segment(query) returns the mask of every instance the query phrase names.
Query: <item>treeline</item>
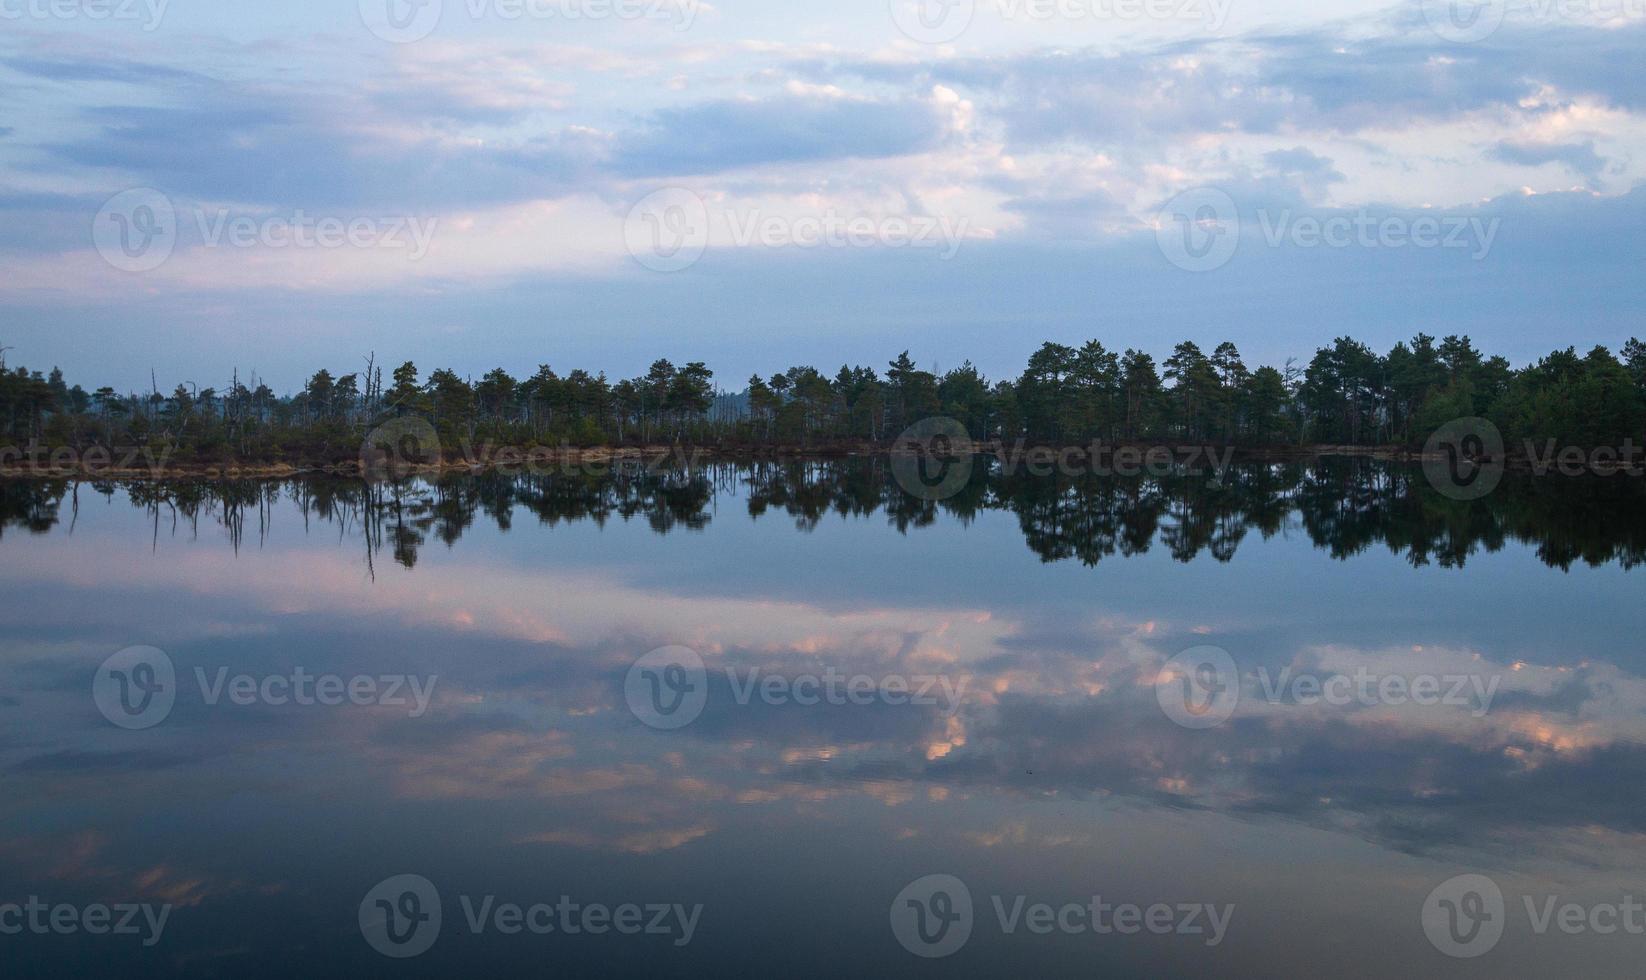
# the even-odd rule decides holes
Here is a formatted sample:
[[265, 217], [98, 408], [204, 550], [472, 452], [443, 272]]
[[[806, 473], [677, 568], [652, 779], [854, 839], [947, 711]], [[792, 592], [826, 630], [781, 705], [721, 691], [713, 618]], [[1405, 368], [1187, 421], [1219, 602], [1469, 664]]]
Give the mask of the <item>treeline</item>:
[[475, 380], [441, 368], [424, 375], [412, 361], [385, 372], [372, 358], [357, 372], [317, 371], [297, 394], [279, 395], [254, 376], [243, 383], [237, 371], [222, 388], [187, 383], [137, 394], [69, 386], [62, 373], [0, 367], [0, 435], [8, 445], [87, 446], [167, 445], [177, 460], [342, 460], [356, 454], [365, 430], [387, 418], [415, 414], [431, 420], [448, 446], [471, 442], [588, 446], [673, 443], [809, 446], [842, 441], [885, 443], [918, 419], [944, 415], [961, 421], [975, 438], [1071, 444], [1184, 440], [1259, 448], [1318, 444], [1420, 446], [1440, 425], [1460, 417], [1483, 416], [1496, 423], [1513, 448], [1526, 440], [1595, 447], [1646, 438], [1646, 344], [1632, 338], [1618, 355], [1598, 346], [1583, 355], [1568, 347], [1518, 370], [1501, 356], [1484, 356], [1467, 338], [1420, 335], [1382, 355], [1348, 336], [1318, 350], [1307, 365], [1248, 367], [1234, 343], [1220, 343], [1209, 354], [1193, 342], [1180, 343], [1163, 361], [1136, 350], [1111, 351], [1096, 339], [1078, 347], [1045, 343], [1016, 378], [991, 381], [968, 362], [942, 373], [920, 369], [905, 351], [882, 371], [866, 366], [843, 366], [832, 376], [804, 365], [723, 392], [705, 363], [657, 360], [645, 375], [616, 382], [581, 369], [561, 375], [547, 365], [520, 379], [499, 368]]

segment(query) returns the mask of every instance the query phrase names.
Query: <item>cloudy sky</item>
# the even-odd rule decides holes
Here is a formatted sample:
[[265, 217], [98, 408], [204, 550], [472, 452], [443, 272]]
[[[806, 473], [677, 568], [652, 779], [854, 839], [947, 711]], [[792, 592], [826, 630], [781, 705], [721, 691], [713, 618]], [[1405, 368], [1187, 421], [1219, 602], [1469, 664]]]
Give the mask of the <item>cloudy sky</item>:
[[793, 364], [883, 363], [906, 347], [923, 366], [947, 369], [970, 357], [992, 377], [1011, 374], [1043, 339], [1167, 351], [1180, 339], [1237, 341], [1251, 362], [1280, 363], [1346, 332], [1382, 348], [1416, 332], [1462, 333], [1522, 364], [1555, 347], [1613, 345], [1646, 332], [1644, 0], [1517, 0], [1513, 3], [1254, 0], [712, 0], [0, 0], [0, 342], [12, 363], [61, 367], [87, 386], [216, 385], [253, 370], [284, 391], [320, 366], [353, 371], [367, 354], [470, 372], [583, 367], [632, 376], [657, 357], [707, 361], [725, 386]]

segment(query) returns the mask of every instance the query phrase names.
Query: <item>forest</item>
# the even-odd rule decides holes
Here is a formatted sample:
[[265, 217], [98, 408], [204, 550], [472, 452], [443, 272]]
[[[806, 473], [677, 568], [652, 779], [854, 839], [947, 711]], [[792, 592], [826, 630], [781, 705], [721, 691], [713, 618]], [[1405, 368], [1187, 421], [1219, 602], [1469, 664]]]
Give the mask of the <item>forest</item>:
[[476, 380], [443, 368], [424, 373], [410, 360], [386, 372], [370, 355], [356, 371], [317, 370], [296, 393], [278, 394], [256, 376], [233, 371], [222, 386], [186, 382], [135, 393], [69, 383], [62, 372], [0, 366], [0, 447], [166, 447], [173, 462], [333, 462], [355, 458], [365, 432], [388, 419], [415, 414], [433, 424], [447, 448], [466, 443], [584, 447], [680, 444], [808, 449], [851, 444], [886, 444], [916, 420], [939, 416], [960, 420], [975, 439], [1054, 445], [1182, 441], [1251, 448], [1362, 446], [1415, 447], [1452, 419], [1481, 415], [1497, 425], [1509, 445], [1613, 446], [1646, 442], [1646, 344], [1631, 338], [1617, 355], [1605, 347], [1558, 350], [1522, 368], [1477, 350], [1468, 337], [1419, 335], [1383, 354], [1347, 336], [1319, 349], [1308, 362], [1249, 368], [1234, 343], [1220, 343], [1208, 354], [1194, 342], [1181, 342], [1162, 360], [1137, 349], [1115, 352], [1096, 339], [1077, 347], [1045, 342], [1016, 377], [990, 381], [969, 362], [943, 372], [921, 369], [905, 351], [883, 368], [843, 365], [833, 376], [803, 365], [726, 390], [705, 363], [656, 360], [645, 375], [617, 381], [579, 368], [560, 374], [546, 364], [524, 378], [498, 367]]

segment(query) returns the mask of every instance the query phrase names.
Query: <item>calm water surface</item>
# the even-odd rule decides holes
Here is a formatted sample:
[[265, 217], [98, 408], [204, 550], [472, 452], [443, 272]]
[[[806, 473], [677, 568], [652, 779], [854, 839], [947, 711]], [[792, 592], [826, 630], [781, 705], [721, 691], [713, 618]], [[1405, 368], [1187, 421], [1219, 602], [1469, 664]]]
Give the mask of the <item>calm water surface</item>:
[[[645, 975], [937, 975], [1151, 976], [1638, 975], [1646, 938], [1625, 928], [1631, 900], [1646, 899], [1646, 512], [1639, 486], [1511, 479], [1486, 500], [1462, 504], [1433, 493], [1417, 470], [1368, 463], [1242, 467], [1227, 478], [1075, 482], [1007, 478], [981, 469], [957, 497], [935, 504], [904, 495], [879, 462], [521, 477], [492, 475], [373, 487], [342, 481], [154, 485], [0, 483], [0, 904], [169, 906], [159, 938], [22, 928], [0, 938], [10, 975]], [[1237, 672], [1232, 715], [1206, 728], [1180, 725], [1163, 705], [1180, 680], [1169, 661], [1205, 646], [1226, 651]], [[666, 906], [665, 933], [505, 931], [498, 905]], [[1478, 958], [1449, 958], [1430, 939], [1423, 912], [1437, 885], [1466, 873], [1490, 877], [1503, 908], [1454, 907], [1452, 925], [1502, 931]], [[175, 672], [168, 709], [121, 728], [104, 713], [116, 672], [129, 709], [154, 683], [110, 656], [133, 646], [160, 650]], [[383, 896], [394, 915], [440, 910], [440, 929], [421, 956], [386, 959], [362, 933], [361, 915]], [[354, 704], [279, 704], [266, 680], [308, 674], [377, 684]], [[952, 955], [932, 960], [911, 953], [908, 923], [924, 912], [929, 939], [961, 911], [935, 899], [929, 874], [963, 882], [972, 915], [948, 923]], [[1622, 909], [1615, 931], [1537, 929], [1525, 901]], [[1097, 904], [1165, 907], [1160, 928], [1092, 932]], [[1372, 696], [1313, 697], [1335, 679], [1369, 678]], [[401, 874], [426, 878], [439, 898], [406, 906]], [[1229, 914], [1220, 935], [1185, 920], [1187, 905]], [[1444, 685], [1426, 704], [1396, 696], [1427, 676]], [[825, 687], [833, 676], [864, 679], [854, 695]], [[421, 709], [396, 680], [433, 689]], [[227, 686], [243, 675], [255, 689], [240, 704]]]

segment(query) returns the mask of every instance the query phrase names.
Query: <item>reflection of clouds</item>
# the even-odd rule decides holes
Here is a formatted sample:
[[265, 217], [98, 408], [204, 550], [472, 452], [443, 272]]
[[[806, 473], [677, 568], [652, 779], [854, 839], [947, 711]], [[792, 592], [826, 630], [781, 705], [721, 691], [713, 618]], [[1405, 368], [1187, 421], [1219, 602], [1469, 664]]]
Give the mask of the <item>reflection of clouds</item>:
[[[801, 602], [707, 596], [680, 596], [630, 587], [615, 578], [591, 572], [502, 567], [492, 564], [421, 566], [415, 574], [368, 582], [346, 560], [325, 561], [303, 551], [269, 553], [249, 562], [221, 552], [195, 553], [186, 563], [91, 561], [69, 546], [45, 550], [29, 563], [27, 579], [105, 593], [165, 591], [240, 601], [273, 616], [359, 616], [361, 629], [423, 627], [459, 645], [466, 634], [564, 646], [601, 646], [631, 660], [647, 648], [612, 648], [613, 636], [689, 645], [708, 657], [736, 650], [772, 662], [804, 663], [849, 652], [858, 660], [895, 663], [898, 670], [933, 669], [982, 657], [1008, 628], [980, 610], [830, 609]], [[222, 623], [203, 633], [200, 625], [186, 620], [174, 625], [186, 637], [223, 635]]]
[[1093, 838], [1088, 834], [1066, 833], [1038, 833], [1031, 830], [1030, 822], [1026, 820], [1008, 821], [993, 830], [985, 830], [960, 832], [957, 836], [972, 846], [982, 848], [1031, 845], [1036, 848], [1057, 847], [1071, 845], [1089, 845]]
[[[551, 763], [571, 757], [576, 753], [565, 733], [499, 731], [471, 733], [450, 738], [441, 745], [392, 753], [386, 760], [399, 795], [423, 799], [456, 798], [473, 800], [496, 799], [530, 795], [557, 795], [549, 787], [554, 772], [545, 768]], [[589, 791], [597, 789], [590, 780]]]
[[138, 888], [138, 893], [145, 898], [153, 898], [172, 905], [182, 907], [199, 906], [212, 892], [205, 879], [181, 874], [169, 866], [161, 865], [139, 872], [134, 881]]
[[101, 830], [88, 830], [44, 837], [26, 836], [0, 840], [0, 865], [9, 869], [6, 880], [44, 880], [87, 887], [108, 902], [148, 901], [182, 907], [196, 907], [210, 898], [244, 890], [240, 882], [217, 882], [209, 875], [179, 869], [168, 861], [138, 868], [117, 859], [110, 837]]
[[587, 832], [571, 831], [551, 831], [526, 835], [516, 839], [516, 843], [529, 844], [552, 844], [585, 849], [612, 850], [629, 854], [644, 855], [675, 849], [713, 833], [714, 827], [706, 824], [674, 829], [662, 829], [621, 835], [613, 839], [600, 837]]
[[[641, 855], [688, 847], [724, 828], [739, 810], [842, 811], [857, 801], [958, 806], [976, 798], [1124, 799], [1159, 808], [1287, 817], [1414, 851], [1460, 842], [1553, 839], [1574, 850], [1646, 834], [1646, 818], [1632, 789], [1646, 772], [1646, 682], [1609, 663], [1496, 662], [1484, 653], [1435, 643], [1382, 647], [1326, 644], [1260, 653], [1225, 640], [1244, 667], [1307, 673], [1462, 674], [1502, 678], [1489, 713], [1477, 719], [1464, 707], [1267, 704], [1250, 684], [1234, 719], [1214, 732], [1187, 732], [1162, 716], [1152, 687], [1168, 659], [1183, 648], [1232, 634], [1202, 609], [1181, 623], [1094, 610], [1089, 618], [1033, 619], [1019, 609], [899, 608], [878, 596], [867, 606], [830, 606], [749, 593], [684, 595], [626, 584], [617, 572], [510, 566], [445, 556], [368, 581], [349, 556], [308, 547], [243, 557], [197, 548], [185, 562], [91, 560], [106, 544], [91, 536], [26, 550], [30, 560], [0, 568], [0, 580], [96, 591], [101, 600], [85, 612], [102, 632], [121, 628], [158, 593], [184, 597], [212, 614], [165, 623], [178, 637], [180, 666], [210, 655], [256, 672], [259, 659], [337, 669], [439, 673], [433, 710], [420, 720], [392, 710], [179, 712], [142, 747], [104, 731], [84, 701], [88, 667], [108, 652], [91, 643], [32, 643], [35, 663], [0, 665], [23, 710], [7, 712], [9, 777], [60, 794], [108, 792], [109, 779], [151, 791], [232, 769], [236, 786], [282, 780], [267, 759], [315, 760], [303, 777], [317, 791], [385, 793], [399, 806], [468, 806], [506, 812], [498, 840]], [[957, 714], [926, 707], [736, 704], [725, 668], [791, 677], [828, 668], [875, 677], [931, 672], [969, 681]], [[620, 678], [637, 654], [671, 642], [694, 646], [710, 665], [711, 703], [695, 725], [673, 737], [643, 730], [623, 707]], [[190, 900], [207, 893], [205, 879], [156, 863], [145, 886]], [[1024, 843], [1017, 828], [990, 825], [972, 843]]]

